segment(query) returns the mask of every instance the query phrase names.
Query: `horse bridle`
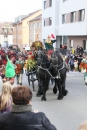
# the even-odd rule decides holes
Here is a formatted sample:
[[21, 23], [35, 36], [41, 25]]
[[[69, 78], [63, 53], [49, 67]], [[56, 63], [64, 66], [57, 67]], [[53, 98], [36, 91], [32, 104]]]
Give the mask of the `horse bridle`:
[[[41, 66], [42, 65], [46, 65], [44, 64], [50, 63], [50, 61], [45, 63], [42, 62], [43, 60], [42, 55], [41, 56], [41, 58], [36, 58], [36, 59], [41, 61]], [[42, 54], [43, 52], [40, 53]]]

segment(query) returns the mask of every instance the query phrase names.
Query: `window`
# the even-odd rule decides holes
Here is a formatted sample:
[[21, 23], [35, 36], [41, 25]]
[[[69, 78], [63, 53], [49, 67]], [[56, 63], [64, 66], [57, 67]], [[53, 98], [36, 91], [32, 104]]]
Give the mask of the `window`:
[[43, 22], [44, 26], [46, 26], [46, 20], [45, 18]]
[[46, 1], [44, 1], [44, 9], [46, 9]]
[[85, 10], [84, 9], [79, 11], [80, 15], [80, 19], [78, 20], [83, 21], [85, 18]]
[[66, 23], [66, 14], [65, 14], [63, 15], [62, 16], [62, 24]]
[[76, 18], [76, 12], [72, 12], [71, 15], [71, 22], [75, 22]]
[[32, 34], [30, 34], [30, 39], [32, 39]]
[[32, 24], [30, 24], [30, 29], [32, 29]]
[[49, 25], [52, 25], [52, 18], [49, 18]]
[[37, 29], [37, 23], [35, 23], [35, 29]]
[[70, 47], [73, 47], [73, 40], [70, 40]]
[[52, 4], [52, 0], [50, 0], [50, 5], [49, 5], [51, 8]]
[[34, 23], [34, 29], [36, 29], [36, 23]]
[[41, 28], [41, 22], [39, 22], [39, 28]]

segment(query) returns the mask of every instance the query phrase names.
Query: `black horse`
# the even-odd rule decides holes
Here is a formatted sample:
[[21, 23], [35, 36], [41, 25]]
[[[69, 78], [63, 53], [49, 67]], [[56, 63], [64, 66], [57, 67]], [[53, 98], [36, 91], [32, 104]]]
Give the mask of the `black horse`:
[[66, 68], [64, 65], [62, 57], [61, 58], [60, 53], [57, 52], [59, 51], [54, 51], [51, 56], [51, 60], [52, 64], [51, 73], [53, 76], [54, 78], [55, 76], [55, 85], [53, 89], [53, 91], [56, 95], [57, 91], [57, 87], [59, 91], [58, 99], [60, 100], [64, 97], [62, 96], [66, 96], [68, 92], [65, 88], [66, 76], [67, 69]]
[[38, 84], [39, 88], [37, 93], [36, 96], [40, 96], [43, 95], [41, 99], [45, 101], [46, 101], [46, 92], [48, 89], [50, 78], [51, 76], [55, 81], [55, 85], [53, 89], [53, 92], [56, 93], [57, 93], [57, 88], [59, 91], [58, 98], [56, 98], [60, 100], [64, 97], [62, 96], [66, 96], [68, 91], [65, 89], [66, 73], [66, 69], [64, 65], [63, 64], [63, 60], [60, 55], [57, 51], [52, 54], [50, 62], [48, 58], [48, 57], [44, 51], [39, 51], [41, 50], [37, 51], [36, 55], [35, 59], [36, 58], [38, 66], [37, 74]]
[[37, 52], [35, 58], [36, 58], [38, 66], [37, 74], [38, 84], [38, 91], [36, 95], [36, 96], [40, 96], [43, 95], [41, 99], [42, 100], [46, 101], [46, 91], [47, 91], [49, 86], [50, 76], [48, 72], [50, 69], [50, 61], [49, 61], [47, 56], [45, 52], [46, 51], [42, 51], [40, 50], [38, 51]]

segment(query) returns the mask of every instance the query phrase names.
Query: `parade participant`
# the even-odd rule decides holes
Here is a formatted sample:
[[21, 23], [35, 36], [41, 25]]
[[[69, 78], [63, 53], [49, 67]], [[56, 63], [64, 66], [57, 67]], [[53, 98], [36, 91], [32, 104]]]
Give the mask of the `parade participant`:
[[17, 65], [16, 72], [17, 84], [23, 85], [22, 84], [22, 79], [23, 73], [24, 61], [23, 61], [21, 56], [19, 56], [19, 58], [15, 63], [16, 67]]
[[28, 58], [26, 66], [27, 70], [28, 71], [26, 72], [31, 71], [36, 69], [36, 61], [35, 60], [32, 52], [29, 52]]
[[84, 75], [84, 79], [86, 86], [87, 84], [87, 55], [81, 62], [79, 68], [83, 68], [84, 71], [85, 69]]
[[10, 81], [11, 84], [14, 84], [15, 72], [15, 68], [12, 62], [10, 62], [12, 61], [8, 59], [8, 56], [7, 58], [7, 62], [5, 70], [5, 77], [3, 78], [3, 82]]
[[[55, 38], [53, 34], [51, 34], [51, 38], [48, 34], [47, 41], [45, 43], [45, 47], [49, 56], [50, 53], [51, 55], [54, 49], [53, 47], [53, 43], [57, 42], [56, 41]], [[53, 38], [53, 40], [50, 39]]]
[[34, 41], [31, 46], [31, 50], [33, 50], [34, 51], [40, 49], [38, 48], [43, 49], [44, 49], [43, 43], [39, 40], [38, 34], [37, 34], [35, 39], [35, 43]]

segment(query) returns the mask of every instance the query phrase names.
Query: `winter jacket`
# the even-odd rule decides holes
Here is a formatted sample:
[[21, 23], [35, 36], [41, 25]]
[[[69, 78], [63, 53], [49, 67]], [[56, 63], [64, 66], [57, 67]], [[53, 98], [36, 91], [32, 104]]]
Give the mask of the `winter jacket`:
[[49, 120], [44, 113], [40, 112], [36, 113], [32, 112], [32, 109], [30, 105], [13, 105], [12, 107], [12, 111], [7, 113], [2, 114], [0, 117], [0, 130], [5, 130], [6, 127], [8, 128], [6, 130], [58, 130], [55, 128], [56, 127], [52, 125]]

